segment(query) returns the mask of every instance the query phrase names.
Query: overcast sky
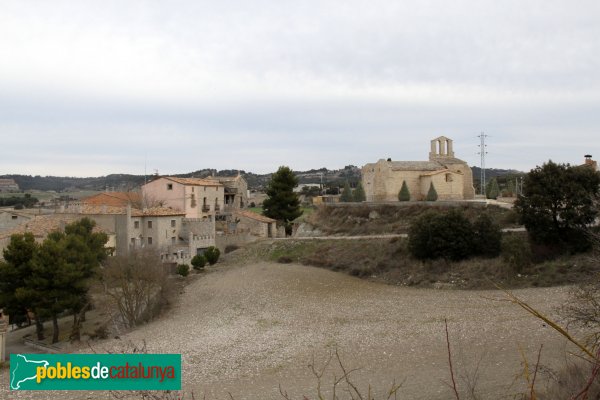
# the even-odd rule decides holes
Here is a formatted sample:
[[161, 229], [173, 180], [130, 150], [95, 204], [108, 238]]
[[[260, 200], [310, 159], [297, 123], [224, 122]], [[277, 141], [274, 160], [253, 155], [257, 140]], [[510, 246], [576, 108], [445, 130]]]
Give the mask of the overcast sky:
[[396, 160], [427, 160], [430, 140], [443, 134], [455, 140], [455, 154], [473, 165], [479, 165], [477, 134], [488, 133], [488, 167], [528, 170], [550, 159], [560, 162], [581, 163], [586, 152], [600, 159], [600, 2], [596, 0], [487, 0], [465, 1], [433, 0], [328, 0], [110, 1], [41, 1], [0, 0], [0, 173], [83, 176], [123, 173], [144, 174], [145, 159], [148, 172], [181, 173], [204, 168], [235, 169], [264, 173], [286, 164], [295, 170], [363, 164], [390, 157]]

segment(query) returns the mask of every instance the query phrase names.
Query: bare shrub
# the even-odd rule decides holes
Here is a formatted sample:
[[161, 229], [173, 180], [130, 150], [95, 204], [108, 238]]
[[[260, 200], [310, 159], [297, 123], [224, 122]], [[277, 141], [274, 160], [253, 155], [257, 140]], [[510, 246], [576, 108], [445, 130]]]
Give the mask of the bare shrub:
[[541, 400], [566, 399], [596, 399], [600, 398], [600, 379], [598, 379], [599, 365], [598, 363], [591, 364], [582, 362], [578, 362], [569, 364], [559, 372], [545, 389], [538, 398]]
[[116, 256], [108, 259], [102, 270], [101, 277], [104, 287], [104, 293], [117, 311], [121, 322], [128, 328], [132, 328], [140, 323], [151, 319], [160, 313], [163, 306], [169, 303], [172, 291], [172, 284], [158, 254], [151, 250], [141, 250], [133, 252], [127, 256]]
[[[375, 400], [372, 389], [370, 385], [366, 389], [361, 389], [356, 383], [353, 378], [355, 372], [359, 371], [358, 367], [351, 369], [346, 366], [342, 360], [339, 351], [337, 347], [330, 350], [328, 357], [321, 366], [317, 366], [313, 357], [308, 367], [315, 378], [316, 382], [316, 399], [325, 400], [326, 396], [332, 400], [351, 399], [361, 399]], [[398, 384], [394, 381], [380, 398], [387, 400], [398, 399], [398, 392], [401, 388], [404, 382]], [[288, 400], [294, 399], [279, 385], [279, 392], [283, 399]], [[334, 373], [330, 383], [326, 383], [324, 377], [327, 372], [331, 372], [332, 369]], [[308, 396], [302, 396], [302, 399], [308, 399]], [[326, 393], [329, 392], [331, 397]]]

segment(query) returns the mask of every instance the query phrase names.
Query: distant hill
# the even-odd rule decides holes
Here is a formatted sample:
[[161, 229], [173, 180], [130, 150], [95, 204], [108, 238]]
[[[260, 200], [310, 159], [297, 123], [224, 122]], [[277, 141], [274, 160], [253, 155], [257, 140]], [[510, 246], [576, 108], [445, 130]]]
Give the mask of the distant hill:
[[[149, 176], [125, 174], [112, 174], [105, 176], [79, 178], [75, 177], [37, 176], [11, 174], [0, 176], [0, 178], [13, 178], [22, 190], [35, 190], [60, 192], [78, 190], [96, 190], [129, 191], [144, 184], [145, 180], [152, 180], [155, 176]], [[323, 183], [335, 186], [342, 186], [346, 180], [353, 185], [360, 180], [360, 167], [349, 165], [342, 169], [330, 170], [326, 168], [314, 169], [306, 171], [294, 171], [301, 183]], [[250, 189], [260, 190], [267, 186], [272, 174], [256, 174], [251, 172], [239, 171], [247, 181]], [[192, 172], [172, 175], [179, 177], [196, 177], [201, 178], [213, 175], [233, 176], [238, 174], [238, 170], [225, 170], [203, 169]], [[494, 177], [511, 176], [519, 176], [524, 173], [516, 170], [493, 169], [486, 169], [486, 178], [490, 179]], [[478, 184], [481, 171], [479, 167], [472, 167], [474, 180]]]

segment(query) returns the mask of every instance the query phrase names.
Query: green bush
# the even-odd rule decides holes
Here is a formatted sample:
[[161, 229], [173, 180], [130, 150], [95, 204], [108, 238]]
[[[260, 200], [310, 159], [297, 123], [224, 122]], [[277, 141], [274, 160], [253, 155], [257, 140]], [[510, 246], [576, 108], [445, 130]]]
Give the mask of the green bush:
[[203, 269], [206, 264], [207, 260], [206, 259], [203, 255], [197, 255], [192, 258], [191, 263], [193, 267], [195, 270], [199, 270]]
[[500, 226], [494, 222], [488, 214], [484, 213], [479, 216], [473, 224], [474, 235], [473, 252], [474, 255], [479, 255], [485, 257], [492, 258], [496, 257], [500, 254], [501, 250], [502, 234]]
[[214, 265], [218, 260], [220, 255], [220, 251], [217, 247], [212, 246], [208, 248], [207, 248], [204, 253], [204, 258], [205, 256], [206, 260], [210, 265]]
[[531, 247], [527, 239], [524, 235], [516, 234], [508, 234], [504, 236], [501, 245], [502, 259], [513, 268], [514, 272], [519, 273], [523, 272], [525, 268], [531, 265], [532, 259], [532, 252]]
[[182, 276], [185, 277], [189, 275], [189, 266], [185, 264], [179, 264], [177, 267], [177, 273]]
[[442, 258], [455, 261], [467, 258], [474, 253], [474, 233], [473, 226], [460, 210], [452, 210], [447, 213], [428, 212], [414, 221], [410, 228], [409, 235], [409, 249], [412, 255], [419, 259], [433, 259]]

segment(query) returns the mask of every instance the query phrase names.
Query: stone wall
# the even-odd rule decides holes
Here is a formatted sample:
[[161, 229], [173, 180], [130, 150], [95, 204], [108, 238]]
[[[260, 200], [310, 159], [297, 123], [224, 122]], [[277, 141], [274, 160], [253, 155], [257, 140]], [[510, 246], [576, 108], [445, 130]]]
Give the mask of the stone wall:
[[226, 234], [216, 236], [215, 241], [216, 245], [223, 254], [227, 246], [240, 246], [257, 240], [258, 239], [247, 232], [246, 233]]

